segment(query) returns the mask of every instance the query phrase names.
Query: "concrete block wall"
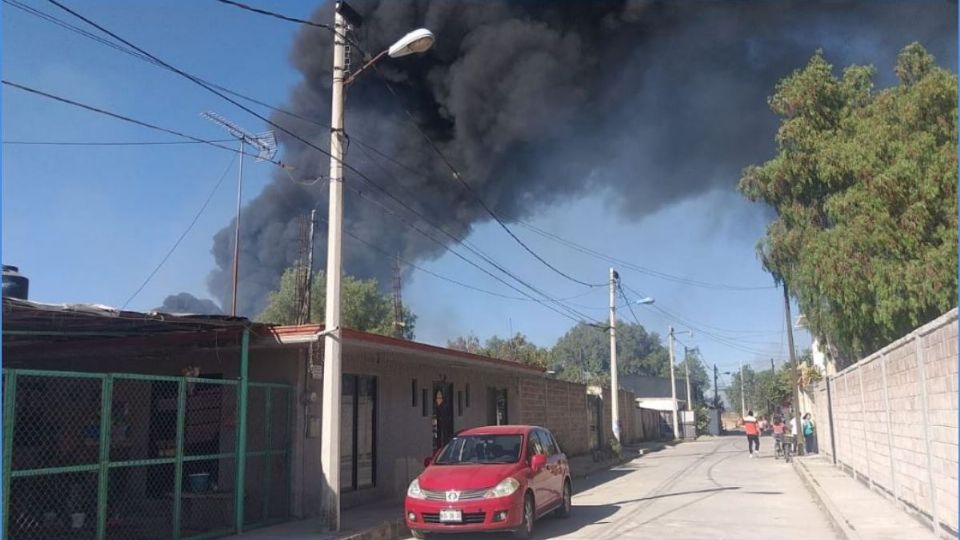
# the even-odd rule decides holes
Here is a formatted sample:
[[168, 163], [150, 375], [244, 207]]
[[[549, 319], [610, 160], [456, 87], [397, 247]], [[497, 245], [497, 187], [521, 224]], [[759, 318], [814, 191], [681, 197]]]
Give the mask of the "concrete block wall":
[[554, 434], [564, 452], [570, 456], [582, 455], [590, 451], [589, 444], [587, 394], [585, 385], [552, 379], [533, 377], [522, 377], [519, 384], [521, 411], [521, 419], [516, 423], [538, 425], [548, 429]]
[[820, 452], [836, 460], [837, 464], [875, 489], [891, 497], [906, 509], [921, 512], [932, 525], [935, 517], [945, 535], [956, 536], [958, 525], [958, 431], [957, 310], [955, 309], [811, 388], [808, 392], [812, 400], [811, 411], [815, 417]]

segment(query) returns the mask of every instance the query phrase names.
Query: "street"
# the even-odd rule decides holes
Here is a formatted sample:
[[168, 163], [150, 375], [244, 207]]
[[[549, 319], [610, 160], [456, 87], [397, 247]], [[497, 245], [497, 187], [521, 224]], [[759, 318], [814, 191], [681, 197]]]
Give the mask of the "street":
[[[572, 516], [568, 519], [545, 518], [537, 522], [535, 538], [588, 538], [592, 539], [649, 538], [825, 539], [838, 537], [791, 465], [773, 459], [771, 438], [763, 438], [761, 444], [762, 458], [750, 459], [746, 452], [746, 440], [740, 436], [728, 436], [681, 444], [576, 482]], [[488, 534], [476, 538], [491, 539]]]

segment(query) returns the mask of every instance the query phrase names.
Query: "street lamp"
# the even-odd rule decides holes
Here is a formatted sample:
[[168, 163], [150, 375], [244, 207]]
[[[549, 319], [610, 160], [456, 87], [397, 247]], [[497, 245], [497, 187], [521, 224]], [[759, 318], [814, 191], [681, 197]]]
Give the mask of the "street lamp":
[[648, 305], [653, 304], [655, 303], [655, 299], [651, 297], [647, 297], [640, 299], [633, 302], [634, 304], [641, 305]]
[[343, 199], [344, 109], [346, 84], [353, 81], [359, 73], [371, 66], [386, 54], [394, 58], [427, 51], [435, 41], [431, 31], [423, 29], [410, 32], [385, 51], [380, 53], [349, 78], [345, 72], [346, 52], [346, 35], [352, 27], [360, 24], [359, 15], [344, 2], [338, 1], [335, 6], [330, 157], [329, 192], [328, 241], [326, 277], [326, 306], [324, 332], [323, 399], [321, 454], [321, 466], [326, 479], [321, 513], [330, 531], [340, 530], [340, 444], [342, 355], [341, 334], [341, 278], [342, 266], [341, 255], [343, 224]]

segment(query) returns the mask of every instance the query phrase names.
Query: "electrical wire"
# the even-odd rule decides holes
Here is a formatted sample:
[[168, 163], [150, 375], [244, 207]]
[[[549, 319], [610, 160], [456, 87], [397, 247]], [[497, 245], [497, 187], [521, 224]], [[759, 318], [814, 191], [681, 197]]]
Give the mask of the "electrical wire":
[[[237, 102], [201, 79], [182, 70], [160, 59], [113, 32], [55, 0], [46, 0], [50, 3], [130, 48], [150, 59], [158, 65], [183, 77], [275, 128], [281, 130], [305, 145], [339, 162], [344, 168], [353, 172], [366, 183], [370, 185], [424, 221], [430, 223], [428, 219], [409, 205], [392, 194], [381, 185], [371, 179], [361, 171], [344, 160], [336, 158], [328, 152], [296, 133], [274, 122], [268, 118]], [[543, 294], [498, 265], [496, 267], [526, 287], [539, 293]], [[438, 229], [457, 241], [456, 236], [440, 228]]]
[[[541, 256], [526, 243], [517, 236], [514, 232], [504, 221], [487, 203], [473, 187], [447, 156], [443, 153], [439, 147], [419, 125], [412, 113], [401, 103], [399, 104], [413, 127], [433, 151], [450, 171], [452, 176], [476, 201], [483, 209], [513, 240], [538, 261], [555, 273], [578, 284], [589, 287], [605, 287], [607, 283], [591, 283], [576, 278], [561, 270]], [[400, 96], [389, 82], [375, 65], [374, 70], [390, 93], [399, 101]]]
[[[185, 78], [269, 125], [286, 133], [303, 144], [337, 161], [346, 169], [356, 174], [360, 179], [427, 223], [432, 221], [395, 196], [378, 183], [374, 181], [357, 168], [342, 159], [334, 158], [330, 153], [292, 131], [274, 122], [268, 118], [237, 102], [201, 79], [169, 64], [104, 27], [55, 0], [47, 0], [48, 2], [148, 58], [152, 62]], [[488, 257], [481, 257], [487, 262], [525, 287], [544, 297], [549, 301], [560, 305], [556, 299], [552, 298], [494, 262]], [[436, 228], [456, 241], [461, 241], [456, 236], [442, 228], [432, 225]], [[589, 316], [581, 313], [577, 314], [584, 319], [591, 320]], [[565, 305], [564, 308], [576, 313], [576, 311]], [[530, 296], [524, 291], [517, 290], [523, 294]], [[548, 305], [537, 299], [541, 304]], [[446, 245], [440, 244], [446, 249]]]
[[[361, 238], [355, 234], [345, 229], [343, 233], [356, 241], [381, 254], [386, 258], [392, 260], [396, 258], [402, 263], [416, 270], [441, 280], [470, 290], [505, 299], [517, 301], [533, 301], [531, 298], [519, 296], [511, 296], [468, 284], [464, 282], [433, 271], [418, 265], [406, 259], [397, 257], [384, 248]], [[581, 297], [593, 291], [590, 291], [557, 300], [564, 301]], [[318, 220], [328, 225], [328, 220], [318, 215]]]
[[[432, 140], [418, 125], [409, 110], [404, 107], [404, 111], [418, 132], [450, 170], [453, 176], [475, 199], [480, 205], [500, 226], [509, 236], [538, 261], [554, 272], [569, 280], [581, 285], [589, 287], [604, 287], [607, 283], [591, 283], [576, 278], [558, 268], [540, 255], [516, 235], [512, 230], [493, 210], [463, 177], [463, 176]], [[232, 0], [216, 0], [222, 3], [289, 22], [293, 22], [326, 29], [335, 32], [335, 29], [330, 26], [288, 16], [279, 13], [257, 8]], [[372, 67], [378, 74], [390, 92], [399, 100], [399, 95], [379, 71], [376, 66]], [[362, 54], [367, 55], [363, 50], [359, 49]]]
[[5, 140], [1, 143], [5, 145], [26, 145], [49, 146], [140, 146], [167, 145], [178, 145], [201, 144], [230, 142], [235, 139], [220, 139], [216, 140], [192, 141], [39, 141]]
[[[227, 147], [213, 141], [200, 138], [175, 130], [163, 127], [116, 113], [100, 108], [85, 104], [34, 88], [4, 79], [0, 82], [7, 86], [56, 101], [110, 117], [140, 126], [184, 138], [199, 144], [205, 144], [237, 154], [241, 153], [239, 149]], [[265, 160], [281, 167], [286, 167], [281, 161], [272, 160]], [[257, 154], [242, 153], [247, 156], [258, 157]]]
[[147, 285], [162, 267], [193, 228], [211, 201], [214, 195], [226, 178], [228, 172], [232, 169], [237, 157], [235, 154], [229, 164], [213, 187], [187, 227], [180, 235], [161, 260], [141, 284], [127, 299], [120, 308], [125, 309], [139, 294]]
[[717, 290], [741, 291], [758, 290], [776, 289], [776, 285], [770, 286], [749, 286], [731, 285], [707, 282], [678, 276], [640, 266], [628, 261], [611, 256], [576, 243], [539, 228], [529, 223], [517, 220], [518, 224], [537, 234], [553, 240], [575, 250], [609, 262], [615, 263], [619, 266], [658, 278], [691, 286]]

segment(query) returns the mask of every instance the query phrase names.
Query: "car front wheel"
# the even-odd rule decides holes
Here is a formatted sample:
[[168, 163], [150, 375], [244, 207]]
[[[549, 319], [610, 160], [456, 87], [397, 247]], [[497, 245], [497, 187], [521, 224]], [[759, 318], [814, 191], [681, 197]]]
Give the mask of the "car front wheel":
[[412, 536], [416, 539], [421, 540], [426, 538], [426, 534], [422, 531], [418, 530], [412, 530], [414, 529], [410, 530]]
[[529, 493], [524, 497], [523, 514], [521, 528], [516, 531], [515, 536], [520, 539], [525, 540], [531, 539], [533, 535], [535, 516], [535, 510], [533, 497]]

